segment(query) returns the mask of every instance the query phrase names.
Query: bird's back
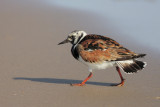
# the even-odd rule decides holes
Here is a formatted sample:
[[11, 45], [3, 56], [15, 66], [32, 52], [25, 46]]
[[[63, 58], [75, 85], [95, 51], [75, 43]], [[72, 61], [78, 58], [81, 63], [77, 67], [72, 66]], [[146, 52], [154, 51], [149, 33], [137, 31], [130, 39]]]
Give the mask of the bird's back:
[[76, 47], [76, 50], [82, 58], [84, 60], [89, 62], [93, 62], [108, 61], [115, 61], [126, 60], [133, 59], [135, 56], [135, 58], [139, 56], [139, 54], [137, 54], [125, 48], [117, 42], [114, 40], [110, 38], [104, 36], [92, 34], [90, 35], [88, 35], [83, 38]]

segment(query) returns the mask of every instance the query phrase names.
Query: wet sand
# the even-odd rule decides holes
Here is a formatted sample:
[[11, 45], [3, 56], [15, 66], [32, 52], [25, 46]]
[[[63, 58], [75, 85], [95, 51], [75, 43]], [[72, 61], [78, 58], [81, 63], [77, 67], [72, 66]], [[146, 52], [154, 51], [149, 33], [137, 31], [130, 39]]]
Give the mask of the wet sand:
[[[80, 11], [71, 10], [45, 4], [43, 0], [42, 1], [30, 0], [27, 1], [17, 0], [12, 1], [10, 0], [0, 1], [0, 67], [0, 106], [3, 107], [136, 107], [134, 106], [143, 107], [158, 107], [160, 104], [160, 87], [159, 83], [160, 79], [160, 74], [159, 67], [160, 63], [159, 58], [159, 53], [156, 53], [156, 49], [152, 49], [138, 44], [126, 37], [114, 33], [115, 29], [110, 28], [110, 23], [107, 25], [102, 22], [108, 20], [98, 17], [92, 13], [87, 13]], [[147, 67], [142, 71], [136, 74], [131, 75], [123, 74], [126, 80], [124, 87], [113, 87], [109, 84], [121, 82], [120, 81], [118, 74], [114, 68], [93, 72], [93, 76], [84, 87], [73, 87], [68, 84], [72, 83], [81, 82], [89, 73], [87, 67], [74, 59], [70, 52], [71, 45], [70, 44], [59, 46], [57, 44], [66, 38], [68, 33], [76, 29], [84, 30], [89, 33], [106, 34], [118, 41], [135, 52], [146, 53], [148, 54], [143, 60], [148, 63]]]

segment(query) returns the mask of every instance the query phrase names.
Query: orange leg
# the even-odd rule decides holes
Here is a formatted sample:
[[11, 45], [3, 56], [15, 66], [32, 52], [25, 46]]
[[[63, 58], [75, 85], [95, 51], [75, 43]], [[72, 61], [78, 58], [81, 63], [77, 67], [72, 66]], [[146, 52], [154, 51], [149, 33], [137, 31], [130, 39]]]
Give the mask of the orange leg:
[[120, 77], [121, 81], [119, 84], [113, 85], [116, 86], [123, 86], [124, 84], [125, 79], [123, 77], [120, 71], [120, 69], [117, 65], [116, 70], [117, 70]]
[[70, 85], [72, 86], [81, 86], [85, 85], [85, 84], [93, 75], [91, 71], [89, 75], [82, 83], [72, 84]]

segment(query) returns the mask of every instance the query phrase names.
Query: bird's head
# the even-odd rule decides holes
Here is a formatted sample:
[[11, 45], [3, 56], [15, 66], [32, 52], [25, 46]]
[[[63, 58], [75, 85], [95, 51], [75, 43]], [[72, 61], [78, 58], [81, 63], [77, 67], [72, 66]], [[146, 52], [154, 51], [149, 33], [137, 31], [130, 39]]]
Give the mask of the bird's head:
[[88, 34], [84, 31], [76, 31], [78, 30], [72, 32], [68, 35], [67, 39], [66, 39], [58, 44], [59, 45], [70, 42], [70, 43], [76, 45], [74, 44], [80, 43], [78, 42], [82, 40], [82, 38], [83, 38]]

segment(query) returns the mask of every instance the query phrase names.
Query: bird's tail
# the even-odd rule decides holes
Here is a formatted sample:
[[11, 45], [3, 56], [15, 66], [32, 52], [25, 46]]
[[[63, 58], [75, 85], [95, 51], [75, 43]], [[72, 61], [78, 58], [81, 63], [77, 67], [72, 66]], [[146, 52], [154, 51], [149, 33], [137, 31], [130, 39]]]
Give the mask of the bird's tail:
[[146, 62], [135, 60], [127, 60], [125, 61], [118, 61], [116, 62], [117, 64], [124, 72], [129, 73], [134, 73], [138, 72], [138, 71], [143, 69], [147, 64]]

